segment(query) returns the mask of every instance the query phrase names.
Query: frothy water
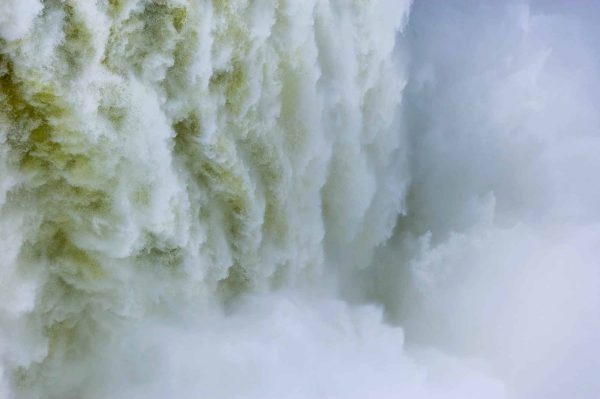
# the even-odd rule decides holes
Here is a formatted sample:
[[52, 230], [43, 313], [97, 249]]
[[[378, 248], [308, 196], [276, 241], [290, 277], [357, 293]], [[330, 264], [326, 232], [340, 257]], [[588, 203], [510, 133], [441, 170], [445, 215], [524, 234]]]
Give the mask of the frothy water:
[[600, 99], [598, 6], [592, 3], [524, 2], [345, 1], [309, 0], [100, 0], [96, 1], [2, 0], [0, 8], [0, 399], [316, 398], [596, 398], [600, 391], [595, 371], [600, 369], [600, 190], [596, 183], [600, 170]]

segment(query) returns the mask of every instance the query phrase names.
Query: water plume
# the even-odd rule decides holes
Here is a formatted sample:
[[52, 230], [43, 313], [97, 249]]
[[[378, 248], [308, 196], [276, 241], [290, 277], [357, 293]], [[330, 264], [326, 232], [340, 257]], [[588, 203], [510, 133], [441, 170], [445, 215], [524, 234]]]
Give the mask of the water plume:
[[5, 0], [0, 6], [0, 397], [9, 399], [242, 398], [530, 398], [595, 397], [600, 390], [593, 371], [598, 369], [600, 270], [597, 263], [600, 234], [600, 191], [593, 182], [600, 168], [598, 32], [594, 22], [600, 11], [596, 5], [513, 1], [503, 3], [411, 1], [166, 0], [28, 1]]

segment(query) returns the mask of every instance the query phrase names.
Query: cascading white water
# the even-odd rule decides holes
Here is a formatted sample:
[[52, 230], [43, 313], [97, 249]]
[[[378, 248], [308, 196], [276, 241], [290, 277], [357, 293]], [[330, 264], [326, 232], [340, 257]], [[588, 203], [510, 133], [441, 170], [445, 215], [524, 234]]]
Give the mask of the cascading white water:
[[600, 192], [592, 182], [599, 170], [600, 123], [595, 113], [600, 85], [593, 16], [600, 10], [547, 2], [496, 4], [385, 0], [0, 0], [0, 398], [370, 398], [463, 398], [594, 397], [600, 390], [594, 377], [600, 280], [596, 258], [600, 235]]

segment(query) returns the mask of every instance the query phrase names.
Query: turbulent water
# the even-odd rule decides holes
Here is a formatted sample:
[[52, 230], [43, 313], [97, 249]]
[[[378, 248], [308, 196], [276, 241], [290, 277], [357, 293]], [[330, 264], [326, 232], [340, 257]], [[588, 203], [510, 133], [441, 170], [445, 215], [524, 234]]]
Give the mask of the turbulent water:
[[524, 1], [281, 0], [0, 0], [0, 399], [319, 398], [598, 398], [600, 359], [600, 116], [600, 31], [596, 26], [600, 5], [590, 2]]

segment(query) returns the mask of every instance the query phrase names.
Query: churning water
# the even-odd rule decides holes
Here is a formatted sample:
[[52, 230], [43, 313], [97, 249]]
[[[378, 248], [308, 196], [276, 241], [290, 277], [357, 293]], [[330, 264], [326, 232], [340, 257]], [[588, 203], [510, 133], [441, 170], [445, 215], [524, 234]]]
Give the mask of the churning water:
[[597, 398], [600, 393], [600, 113], [600, 4], [592, 2], [526, 1], [277, 0], [0, 0], [0, 399], [355, 398]]

